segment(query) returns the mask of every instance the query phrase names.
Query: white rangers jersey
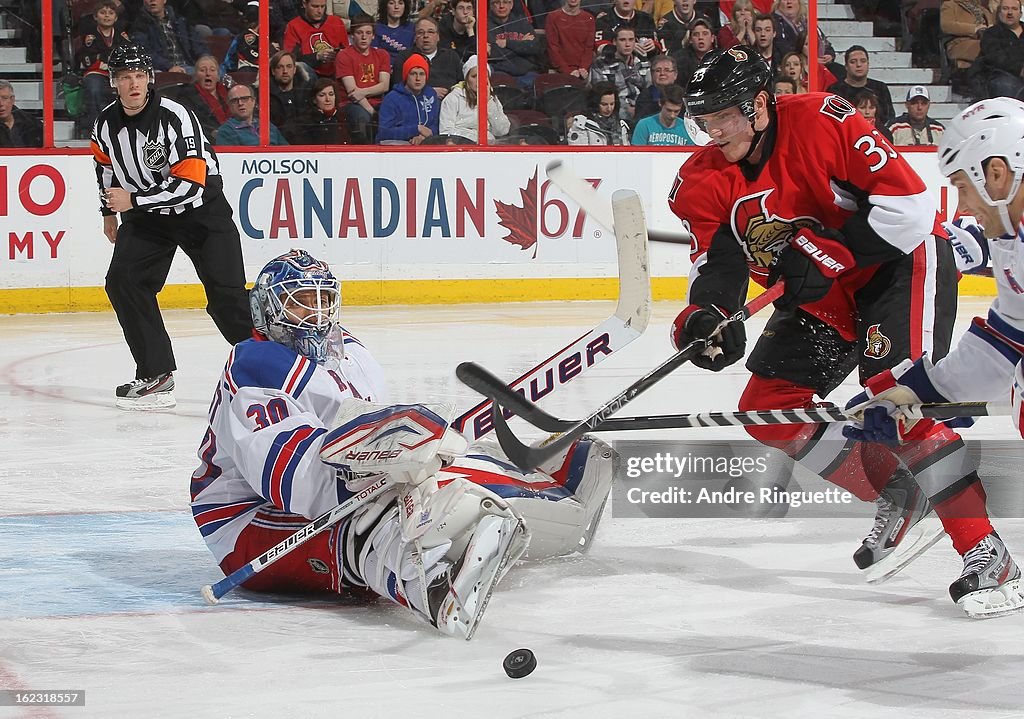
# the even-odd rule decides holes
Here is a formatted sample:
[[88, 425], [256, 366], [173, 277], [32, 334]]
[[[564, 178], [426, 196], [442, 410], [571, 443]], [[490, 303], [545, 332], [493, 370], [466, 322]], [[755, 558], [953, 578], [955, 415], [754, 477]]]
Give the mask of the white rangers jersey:
[[320, 461], [319, 452], [325, 434], [343, 400], [352, 397], [378, 403], [387, 400], [383, 370], [364, 346], [343, 330], [344, 358], [331, 366], [320, 365], [275, 342], [252, 339], [236, 345], [229, 355], [209, 411], [209, 426], [198, 452], [200, 463], [191, 480], [191, 507], [196, 524], [218, 562], [231, 553], [240, 531], [251, 522], [270, 528], [297, 529], [349, 496], [342, 482], [336, 478], [334, 469]]
[[998, 292], [985, 318], [976, 317], [961, 340], [945, 358], [937, 362], [930, 376], [937, 389], [950, 400], [957, 401], [1005, 400], [1013, 379], [1014, 368], [1024, 355], [1024, 220], [1014, 236], [988, 239], [992, 272]]

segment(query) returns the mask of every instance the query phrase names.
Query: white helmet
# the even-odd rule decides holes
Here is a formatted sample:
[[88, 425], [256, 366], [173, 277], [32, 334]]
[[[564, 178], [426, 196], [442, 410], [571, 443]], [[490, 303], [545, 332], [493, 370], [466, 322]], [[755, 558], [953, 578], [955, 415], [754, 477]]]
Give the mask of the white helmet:
[[[938, 148], [940, 171], [947, 177], [962, 169], [986, 203], [998, 209], [1004, 225], [1005, 233], [1015, 233], [1018, 218], [1010, 218], [1007, 205], [1015, 196], [1024, 178], [1024, 102], [1006, 97], [999, 97], [978, 102], [964, 110], [947, 124]], [[1013, 182], [1007, 197], [1000, 200], [991, 199], [985, 187], [984, 161], [994, 157], [1005, 158], [1013, 174]]]

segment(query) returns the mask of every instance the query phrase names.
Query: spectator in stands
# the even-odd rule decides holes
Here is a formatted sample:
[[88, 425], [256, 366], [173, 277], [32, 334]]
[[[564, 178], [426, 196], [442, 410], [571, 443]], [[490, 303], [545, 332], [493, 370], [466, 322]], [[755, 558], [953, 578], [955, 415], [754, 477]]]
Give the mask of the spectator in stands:
[[895, 119], [889, 126], [894, 144], [903, 146], [910, 145], [925, 145], [934, 146], [938, 144], [944, 132], [944, 125], [928, 116], [930, 105], [930, 98], [926, 87], [917, 84], [908, 90], [906, 102], [906, 112]]
[[379, 5], [378, 20], [374, 28], [375, 32], [373, 47], [385, 50], [389, 55], [389, 61], [392, 67], [401, 67], [397, 64], [401, 53], [413, 47], [415, 27], [410, 20], [411, 7], [408, 0], [387, 0]]
[[[259, 63], [259, 0], [250, 0], [246, 6], [245, 15], [245, 29], [234, 37], [226, 53], [220, 68], [221, 75], [241, 69], [258, 69]], [[271, 53], [276, 52], [281, 49], [276, 42], [271, 41]]]
[[106, 62], [111, 50], [119, 45], [131, 42], [126, 30], [118, 30], [119, 18], [119, 5], [113, 0], [101, 0], [93, 14], [95, 25], [92, 32], [83, 36], [74, 60], [77, 69], [82, 78], [84, 104], [83, 113], [77, 122], [79, 129], [90, 132], [100, 110], [115, 99], [115, 94], [111, 85]]
[[377, 16], [380, 10], [378, 0], [328, 0], [326, 10], [327, 14], [335, 16], [341, 19], [347, 30], [350, 30], [350, 20], [358, 15], [365, 15], [373, 18]]
[[439, 133], [439, 118], [441, 101], [433, 87], [427, 85], [430, 67], [426, 58], [418, 54], [412, 54], [402, 66], [402, 83], [386, 95], [380, 109], [377, 138], [378, 144], [406, 144], [419, 145], [427, 138]]
[[190, 28], [203, 40], [212, 35], [233, 36], [245, 30], [244, 13], [247, 0], [175, 0], [172, 4], [179, 15], [183, 17]]
[[0, 80], [0, 148], [38, 148], [43, 146], [43, 127], [41, 122], [31, 115], [17, 107], [14, 88], [10, 82], [5, 80]]
[[564, 0], [562, 8], [551, 15], [546, 25], [547, 48], [551, 65], [555, 71], [580, 78], [584, 80], [588, 78], [595, 51], [595, 19], [590, 13], [582, 9], [582, 0]]
[[[215, 144], [225, 146], [259, 146], [260, 132], [259, 125], [255, 118], [256, 96], [251, 86], [246, 84], [236, 84], [228, 92], [228, 99], [231, 115], [216, 131]], [[279, 146], [288, 144], [276, 126], [270, 124], [270, 145]]]
[[[464, 137], [474, 143], [478, 142], [479, 126], [478, 98], [479, 86], [479, 71], [477, 55], [468, 57], [463, 69], [465, 80], [457, 84], [441, 103], [439, 122], [440, 134]], [[510, 127], [510, 122], [504, 111], [499, 99], [491, 92], [487, 105], [488, 123], [487, 140], [491, 142], [508, 134]]]
[[336, 62], [336, 73], [342, 94], [340, 101], [341, 110], [347, 122], [351, 139], [354, 143], [366, 145], [373, 144], [372, 120], [390, 86], [391, 68], [389, 55], [385, 50], [372, 46], [374, 35], [374, 22], [369, 16], [361, 15], [351, 19], [351, 45], [338, 54]]
[[666, 87], [677, 84], [678, 76], [677, 65], [675, 59], [667, 55], [658, 55], [651, 62], [652, 84], [641, 91], [636, 103], [635, 118], [643, 118], [659, 113], [661, 106], [661, 93]]
[[868, 89], [862, 89], [853, 97], [853, 105], [864, 118], [871, 122], [875, 129], [891, 143], [893, 139], [891, 134], [887, 126], [881, 122], [880, 115], [881, 105], [878, 97], [875, 93]]
[[439, 24], [434, 18], [427, 17], [416, 21], [413, 48], [405, 51], [399, 55], [399, 64], [392, 66], [396, 69], [392, 76], [392, 88], [402, 83], [398, 76], [398, 69], [403, 68], [407, 60], [414, 54], [419, 54], [425, 57], [429, 64], [429, 75], [431, 84], [438, 97], [442, 99], [456, 83], [462, 80], [462, 62], [455, 51], [439, 45]]
[[981, 51], [980, 37], [995, 22], [995, 15], [989, 8], [986, 0], [942, 0], [940, 15], [940, 30], [949, 37], [945, 46], [945, 52], [952, 63], [954, 72], [966, 70], [974, 63]]
[[[779, 74], [791, 79], [798, 84], [798, 94], [809, 92], [809, 65], [806, 56], [797, 52], [789, 52], [782, 59]], [[837, 82], [836, 78], [823, 64], [817, 68], [817, 85], [814, 92], [824, 92]]]
[[[797, 36], [807, 30], [807, 6], [805, 0], [776, 0], [773, 9], [773, 15], [776, 20], [776, 27], [777, 35], [775, 39], [775, 44], [780, 55], [792, 51], [798, 51], [796, 45]], [[818, 31], [819, 54], [830, 57], [830, 63], [835, 57], [835, 52], [824, 33], [819, 26]]]
[[652, 17], [648, 14], [635, 9], [635, 0], [614, 0], [611, 11], [599, 14], [595, 19], [597, 48], [613, 44], [616, 30], [621, 27], [631, 27], [635, 30], [636, 38], [636, 46], [634, 52], [644, 57], [652, 58], [661, 51], [661, 44], [658, 40], [655, 23]]
[[[834, 56], [821, 53], [830, 51], [826, 48], [823, 49], [819, 42], [817, 64], [817, 91], [824, 92], [834, 83], [845, 78], [846, 70], [844, 66], [834, 61]], [[805, 66], [805, 70], [809, 71], [811, 64], [808, 51], [807, 34], [802, 31], [797, 37], [795, 51], [802, 56]]]
[[[774, 81], [773, 87], [775, 95], [801, 94], [801, 90], [799, 82], [788, 76], [777, 76]], [[803, 93], [807, 90], [802, 90]]]
[[769, 65], [773, 73], [778, 72], [783, 54], [779, 49], [776, 43], [777, 33], [777, 22], [774, 15], [758, 14], [754, 19], [752, 25], [752, 31], [754, 35], [754, 41], [753, 46]]
[[271, 39], [276, 42], [283, 43], [283, 38], [287, 23], [300, 15], [300, 4], [299, 0], [274, 0], [270, 3], [270, 11]]
[[700, 17], [706, 17], [698, 12], [695, 7], [695, 0], [674, 0], [672, 10], [662, 17], [657, 23], [657, 36], [666, 54], [676, 54], [682, 51], [689, 43], [690, 27], [693, 22]]
[[441, 18], [439, 30], [440, 34], [440, 46], [453, 50], [463, 62], [476, 53], [477, 45], [475, 30], [476, 25], [474, 0], [455, 0], [452, 11]]
[[[98, 24], [96, 14], [102, 3], [98, 3], [94, 8], [92, 13], [82, 14], [78, 19], [73, 30], [73, 35], [81, 39], [90, 34], [97, 34]], [[121, 0], [110, 0], [113, 4], [117, 19], [114, 27], [118, 35], [122, 32], [128, 33], [130, 25], [134, 22], [135, 14], [129, 15], [130, 8], [124, 5]]]
[[672, 54], [677, 63], [679, 79], [681, 85], [687, 84], [695, 71], [706, 54], [714, 48], [715, 36], [710, 22], [700, 16], [692, 23], [688, 43], [682, 51]]
[[1024, 96], [1024, 35], [1024, 26], [1021, 22], [1021, 9], [1020, 0], [1000, 0], [997, 15], [997, 22], [982, 34], [981, 43], [981, 55], [985, 62], [989, 96], [1005, 96], [1019, 99]]
[[868, 77], [869, 71], [869, 58], [868, 53], [864, 47], [859, 45], [852, 45], [845, 53], [846, 78], [829, 86], [828, 91], [840, 95], [856, 106], [855, 97], [864, 89], [870, 90], [876, 96], [878, 103], [878, 116], [877, 121], [879, 126], [886, 127], [888, 122], [895, 117], [894, 109], [889, 89], [885, 83]]
[[227, 99], [227, 88], [218, 81], [219, 66], [215, 57], [211, 55], [203, 55], [195, 62], [194, 82], [179, 94], [178, 99], [194, 112], [208, 138], [212, 139], [220, 125], [227, 121], [230, 114]]
[[334, 81], [329, 78], [319, 77], [314, 83], [311, 93], [311, 106], [296, 119], [295, 126], [301, 144], [312, 145], [335, 145], [346, 144], [341, 124], [342, 116], [337, 106], [337, 99]]
[[[619, 28], [615, 36], [614, 44], [601, 50], [592, 64], [590, 78], [591, 84], [608, 83], [617, 88], [619, 118], [630, 122], [636, 113], [636, 103], [642, 90], [652, 84], [650, 68], [650, 63], [645, 57], [634, 52], [636, 43], [636, 31], [628, 25]], [[591, 93], [593, 98], [599, 97]]]
[[753, 29], [754, 9], [751, 0], [736, 0], [733, 5], [730, 23], [722, 27], [717, 34], [717, 44], [719, 49], [728, 49], [737, 45], [755, 46], [755, 37]]
[[294, 52], [301, 62], [306, 63], [319, 77], [334, 78], [336, 53], [340, 50], [348, 46], [348, 35], [344, 24], [339, 17], [326, 14], [326, 0], [303, 0], [303, 14], [291, 20], [286, 26], [282, 48]]
[[[629, 146], [629, 125], [623, 117], [624, 113], [621, 107], [621, 97], [615, 85], [608, 82], [599, 82], [592, 85], [588, 98], [588, 112], [586, 118], [606, 139], [608, 145], [621, 146]], [[596, 144], [590, 141], [583, 144]]]
[[669, 85], [661, 94], [660, 113], [642, 119], [638, 122], [632, 136], [632, 145], [663, 146], [682, 146], [695, 145], [686, 128], [683, 120], [680, 116], [684, 105], [684, 94], [682, 88], [676, 85]]
[[532, 88], [534, 79], [540, 70], [540, 58], [543, 51], [543, 45], [537, 37], [533, 26], [526, 16], [512, 14], [513, 0], [489, 0], [488, 35], [490, 64], [494, 71], [504, 73], [516, 78], [520, 85], [526, 89]]
[[185, 19], [176, 15], [173, 9], [166, 6], [166, 0], [144, 0], [144, 10], [138, 15], [130, 33], [132, 41], [143, 46], [152, 54], [155, 70], [162, 71], [180, 72], [192, 74], [197, 57], [207, 53], [206, 46], [187, 25]]
[[297, 63], [293, 52], [281, 50], [272, 56], [269, 63], [272, 76], [270, 91], [270, 104], [271, 120], [292, 144], [303, 141], [296, 126], [297, 119], [310, 105], [311, 90], [310, 79], [302, 66]]

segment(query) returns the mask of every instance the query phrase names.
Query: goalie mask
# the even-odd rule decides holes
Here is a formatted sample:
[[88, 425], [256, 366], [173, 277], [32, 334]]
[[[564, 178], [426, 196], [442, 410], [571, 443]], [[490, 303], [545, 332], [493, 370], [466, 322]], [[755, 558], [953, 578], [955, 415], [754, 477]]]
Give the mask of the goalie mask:
[[340, 342], [334, 341], [341, 299], [340, 284], [326, 263], [319, 261], [303, 250], [294, 250], [269, 262], [259, 274], [249, 297], [254, 329], [273, 341], [286, 346], [313, 361], [323, 363], [329, 359], [339, 357], [342, 350]]

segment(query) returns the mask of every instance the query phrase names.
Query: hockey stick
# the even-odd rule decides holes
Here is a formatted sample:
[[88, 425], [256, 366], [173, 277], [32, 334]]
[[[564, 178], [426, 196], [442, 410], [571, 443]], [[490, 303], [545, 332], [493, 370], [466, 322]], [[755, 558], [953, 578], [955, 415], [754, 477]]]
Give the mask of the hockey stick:
[[[694, 340], [674, 355], [604, 404], [596, 412], [556, 437], [550, 438], [539, 445], [531, 447], [524, 444], [512, 433], [497, 402], [492, 406], [492, 419], [499, 442], [509, 459], [523, 470], [532, 470], [557, 454], [588, 432], [602, 425], [612, 415], [641, 394], [712, 345], [711, 340]], [[742, 322], [781, 296], [784, 288], [781, 282], [767, 290], [724, 321], [720, 326], [734, 322]], [[473, 378], [475, 364], [462, 362], [457, 369], [457, 376], [465, 382], [467, 377]], [[475, 381], [484, 378], [477, 373]]]
[[[607, 229], [613, 230], [613, 217], [608, 203], [603, 200], [590, 182], [577, 176], [559, 159], [546, 165], [546, 172], [551, 181], [583, 209], [585, 213]], [[692, 238], [689, 233], [683, 231], [672, 233], [648, 228], [648, 240], [654, 242], [676, 244], [691, 244]]]
[[[635, 191], [621, 190], [614, 194], [612, 212], [605, 215], [620, 217], [619, 230], [615, 232], [619, 274], [619, 299], [614, 314], [596, 327], [568, 344], [510, 383], [511, 387], [522, 391], [533, 400], [538, 400], [586, 371], [640, 336], [648, 325], [651, 309], [651, 295], [647, 251], [646, 226], [641, 199]], [[490, 411], [493, 403], [488, 399], [473, 407], [454, 420], [452, 426], [474, 441], [494, 430]], [[602, 201], [593, 188], [580, 179], [600, 207]], [[613, 221], [607, 218], [594, 217], [612, 231]]]
[[338, 505], [319, 516], [306, 525], [248, 563], [214, 584], [203, 586], [201, 590], [204, 599], [210, 604], [216, 604], [225, 595], [293, 550], [329, 528], [342, 519], [393, 487], [395, 482], [385, 476]]
[[[859, 419], [860, 413], [834, 407], [826, 408], [785, 409], [660, 415], [609, 418], [589, 431], [601, 432], [676, 429], [706, 427], [818, 423], [841, 423]], [[505, 385], [496, 377], [479, 365], [470, 365], [461, 372], [460, 379], [473, 389], [489, 396], [501, 406], [543, 431], [560, 433], [570, 430], [582, 421], [558, 418], [548, 413]], [[896, 406], [897, 410], [909, 419], [950, 419], [960, 417], [1004, 416], [1011, 414], [1010, 405], [985, 402], [951, 402], [947, 403], [928, 403]]]

